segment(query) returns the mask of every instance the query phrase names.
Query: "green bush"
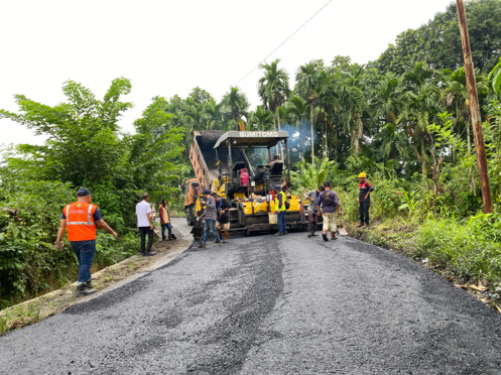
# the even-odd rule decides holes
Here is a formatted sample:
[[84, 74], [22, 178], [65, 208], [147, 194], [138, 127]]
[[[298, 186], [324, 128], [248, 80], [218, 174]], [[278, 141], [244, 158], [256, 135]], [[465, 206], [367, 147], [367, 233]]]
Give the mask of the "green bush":
[[453, 219], [428, 219], [418, 231], [416, 256], [427, 258], [433, 263], [450, 270], [467, 281], [474, 281], [480, 279], [498, 285], [501, 280], [501, 216], [497, 214], [480, 214], [465, 222], [458, 222]]
[[4, 306], [12, 301], [16, 301], [26, 295], [33, 295], [49, 287], [46, 281], [48, 275], [56, 271], [55, 277], [58, 283], [66, 281], [65, 273], [74, 266], [75, 262], [73, 255], [55, 251], [52, 245], [56, 235], [63, 206], [70, 201], [75, 192], [66, 184], [55, 182], [39, 181], [21, 185], [12, 189], [2, 189], [0, 206], [16, 211], [0, 211], [0, 306]]

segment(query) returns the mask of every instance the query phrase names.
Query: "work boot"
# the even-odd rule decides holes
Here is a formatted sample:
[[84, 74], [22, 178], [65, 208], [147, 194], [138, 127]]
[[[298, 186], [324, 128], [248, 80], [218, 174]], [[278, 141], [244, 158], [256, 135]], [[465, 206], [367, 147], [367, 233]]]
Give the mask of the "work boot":
[[226, 230], [224, 234], [224, 238], [223, 243], [227, 243], [228, 241], [229, 234], [229, 230]]
[[166, 236], [162, 236], [162, 241], [166, 241], [167, 237], [166, 239]]
[[216, 241], [215, 244], [215, 246], [221, 246], [222, 245], [222, 241]]
[[223, 237], [222, 232], [222, 230], [221, 229], [217, 229], [218, 235], [219, 233], [219, 238], [222, 238]]
[[337, 237], [335, 232], [331, 232], [331, 240], [336, 240], [339, 238]]
[[198, 248], [205, 248], [206, 246], [207, 245], [203, 242], [200, 242], [198, 246]]
[[280, 232], [278, 232], [274, 234], [276, 235], [274, 236], [282, 236], [284, 235]]
[[175, 235], [173, 234], [172, 233], [169, 237], [169, 240], [176, 240], [177, 239]]
[[148, 251], [150, 252], [146, 252], [142, 255], [145, 256], [152, 256], [156, 255], [156, 252]]
[[326, 233], [322, 233], [322, 237], [324, 241], [328, 241], [328, 238]]
[[90, 295], [96, 292], [96, 290], [91, 287], [91, 289], [88, 289], [87, 284], [87, 282], [83, 282], [85, 283], [78, 283], [76, 290], [75, 296], [78, 297]]
[[364, 225], [364, 223], [360, 223], [360, 224], [355, 227], [357, 228], [362, 228]]

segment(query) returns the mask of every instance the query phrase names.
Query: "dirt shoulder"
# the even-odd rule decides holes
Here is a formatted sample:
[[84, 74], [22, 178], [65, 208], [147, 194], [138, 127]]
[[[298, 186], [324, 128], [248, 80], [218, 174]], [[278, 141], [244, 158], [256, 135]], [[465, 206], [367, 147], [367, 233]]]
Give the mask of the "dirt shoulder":
[[0, 311], [0, 335], [8, 332], [42, 320], [59, 313], [72, 305], [92, 299], [142, 276], [174, 260], [187, 249], [193, 242], [186, 230], [176, 231], [175, 232], [178, 239], [170, 241], [157, 241], [153, 247], [153, 251], [157, 252], [156, 256], [147, 257], [135, 255], [120, 262], [92, 274], [93, 286], [99, 291], [91, 296], [76, 298], [75, 295], [76, 282], [46, 294]]

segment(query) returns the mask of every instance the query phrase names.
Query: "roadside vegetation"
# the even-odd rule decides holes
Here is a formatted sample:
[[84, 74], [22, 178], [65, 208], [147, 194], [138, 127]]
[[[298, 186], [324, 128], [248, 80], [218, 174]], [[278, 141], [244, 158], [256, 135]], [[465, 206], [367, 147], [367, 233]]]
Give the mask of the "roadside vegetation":
[[354, 64], [349, 57], [337, 56], [330, 62], [319, 60], [306, 61], [296, 72], [284, 72], [278, 60], [260, 65], [262, 76], [256, 86], [263, 103], [252, 111], [244, 92], [233, 86], [220, 101], [198, 86], [186, 97], [156, 97], [135, 123], [136, 134], [124, 134], [117, 125], [121, 115], [133, 105], [123, 99], [132, 89], [130, 81], [124, 78], [115, 79], [103, 99], [97, 99], [89, 89], [73, 81], [64, 83], [65, 102], [51, 107], [19, 95], [15, 97], [20, 109], [16, 114], [0, 110], [0, 118], [8, 118], [49, 137], [44, 146], [20, 145], [3, 150], [0, 168], [0, 309], [75, 280], [77, 268], [71, 251], [57, 252], [52, 246], [63, 206], [72, 200], [78, 187], [85, 186], [90, 189], [106, 220], [121, 235], [117, 242], [102, 234], [98, 240], [97, 263], [104, 266], [117, 262], [136, 252], [134, 238], [134, 206], [143, 190], [149, 191], [155, 202], [167, 196], [171, 203], [171, 210], [182, 210], [183, 184], [193, 174], [188, 155], [194, 130], [233, 130], [244, 124], [246, 130], [286, 130], [290, 133], [291, 156], [295, 166], [291, 190], [300, 195], [329, 178], [340, 197], [344, 210], [343, 222], [349, 230], [358, 219], [357, 174], [365, 170], [374, 187], [371, 211], [373, 227], [362, 232], [351, 232], [370, 242], [403, 252], [451, 275], [462, 283], [484, 283], [495, 298], [501, 291], [501, 211], [501, 55], [501, 0], [479, 0], [466, 3], [467, 13], [479, 92], [495, 212], [489, 216], [483, 214], [455, 3], [418, 29], [404, 31], [378, 59], [365, 65]]

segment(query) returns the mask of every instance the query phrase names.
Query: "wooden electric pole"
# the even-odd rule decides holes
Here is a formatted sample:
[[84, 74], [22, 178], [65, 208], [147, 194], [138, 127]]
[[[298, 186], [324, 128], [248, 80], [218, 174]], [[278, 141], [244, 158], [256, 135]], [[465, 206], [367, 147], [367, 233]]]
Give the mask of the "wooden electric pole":
[[492, 213], [493, 209], [487, 163], [487, 160], [485, 148], [477, 89], [468, 31], [466, 16], [463, 0], [456, 0], [457, 4], [457, 10], [461, 35], [462, 45], [465, 64], [465, 70], [468, 92], [470, 112], [472, 123], [476, 153], [478, 167], [484, 208], [484, 213]]

